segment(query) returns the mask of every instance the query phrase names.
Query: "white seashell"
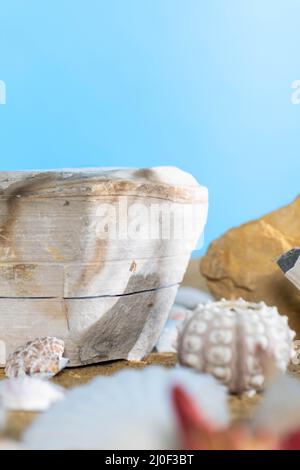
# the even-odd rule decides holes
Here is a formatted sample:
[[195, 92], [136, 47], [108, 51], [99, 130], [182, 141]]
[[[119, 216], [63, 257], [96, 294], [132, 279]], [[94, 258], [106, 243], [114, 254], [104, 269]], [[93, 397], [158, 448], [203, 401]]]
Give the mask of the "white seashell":
[[205, 304], [210, 301], [213, 301], [214, 299], [211, 294], [205, 291], [198, 289], [190, 287], [179, 287], [178, 291], [176, 296], [175, 303], [180, 305], [188, 309], [192, 309], [196, 308], [200, 304]]
[[[198, 306], [194, 311], [194, 316], [187, 319], [178, 340], [178, 352], [180, 364], [191, 366], [198, 371], [211, 373], [226, 384], [232, 393], [241, 393], [253, 390], [262, 391], [265, 382], [266, 366], [259, 355], [259, 350], [266, 351], [274, 360], [276, 370], [286, 371], [287, 365], [294, 355], [293, 343], [294, 333], [288, 326], [285, 317], [281, 317], [275, 307], [269, 307], [264, 303], [251, 303], [241, 299], [228, 301], [224, 299], [220, 301]], [[199, 328], [198, 325], [207, 325]]]
[[35, 376], [41, 378], [51, 378], [67, 366], [68, 359], [63, 357], [64, 347], [64, 341], [53, 337], [45, 337], [43, 338], [38, 338], [17, 349], [15, 352], [10, 355], [7, 361], [5, 371], [7, 377], [12, 378], [30, 376]]
[[25, 378], [7, 379], [0, 382], [0, 396], [4, 409], [11, 411], [33, 411], [38, 412], [47, 410], [52, 404], [64, 398], [64, 388], [46, 381], [41, 380], [37, 378], [23, 377]]
[[155, 366], [151, 366], [144, 369], [124, 370], [109, 377], [99, 377], [86, 385], [75, 388], [68, 392], [64, 401], [55, 405], [46, 413], [37, 418], [30, 428], [24, 434], [24, 444], [31, 449], [114, 449], [124, 450], [141, 449], [150, 450], [177, 449], [179, 445], [178, 427], [171, 400], [171, 388], [176, 384], [182, 385], [193, 396], [206, 418], [217, 426], [225, 426], [229, 420], [227, 405], [226, 388], [220, 384], [211, 376], [196, 373], [190, 369], [179, 367], [171, 369]]

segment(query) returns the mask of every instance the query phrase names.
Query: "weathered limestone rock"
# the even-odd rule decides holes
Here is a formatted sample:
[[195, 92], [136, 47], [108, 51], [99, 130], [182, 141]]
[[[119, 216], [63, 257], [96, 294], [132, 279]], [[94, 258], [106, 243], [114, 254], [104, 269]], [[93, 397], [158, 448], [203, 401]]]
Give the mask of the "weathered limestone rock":
[[40, 172], [0, 172], [0, 367], [4, 365], [9, 354], [27, 342], [38, 337], [54, 336], [65, 341], [65, 354], [72, 366], [119, 359], [139, 360], [151, 351], [158, 339], [174, 300], [178, 286], [182, 279], [191, 254], [205, 225], [208, 206], [208, 192], [190, 175], [178, 169], [161, 167], [149, 169], [113, 169], [63, 170]]
[[209, 288], [216, 298], [224, 297], [228, 299], [242, 297], [247, 300], [257, 302], [263, 300], [269, 305], [276, 305], [280, 312], [289, 316], [289, 324], [300, 336], [300, 292], [283, 275], [276, 263], [276, 259], [285, 252], [300, 245], [300, 196], [294, 202], [259, 219], [230, 230], [220, 238], [211, 244], [206, 255], [201, 262], [201, 271], [206, 279]]

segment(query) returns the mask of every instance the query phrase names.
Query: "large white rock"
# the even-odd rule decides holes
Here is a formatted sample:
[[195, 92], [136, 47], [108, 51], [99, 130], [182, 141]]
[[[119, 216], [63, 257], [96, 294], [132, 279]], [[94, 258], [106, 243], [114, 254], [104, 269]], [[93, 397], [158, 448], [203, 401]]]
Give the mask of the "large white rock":
[[152, 350], [158, 339], [175, 297], [178, 285], [182, 280], [190, 255], [203, 231], [207, 216], [208, 202], [207, 189], [199, 185], [193, 177], [175, 168], [164, 167], [151, 169], [104, 169], [21, 172], [0, 172], [0, 364], [4, 366], [8, 354], [27, 341], [42, 336], [55, 336], [64, 340], [66, 345], [65, 355], [69, 358], [71, 366], [121, 358], [140, 359]]

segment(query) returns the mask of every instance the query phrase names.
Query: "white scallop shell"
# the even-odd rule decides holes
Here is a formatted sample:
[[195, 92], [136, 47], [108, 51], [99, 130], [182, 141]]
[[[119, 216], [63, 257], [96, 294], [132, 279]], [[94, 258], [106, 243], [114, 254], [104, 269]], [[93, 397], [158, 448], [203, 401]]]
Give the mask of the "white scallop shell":
[[178, 346], [179, 360], [181, 364], [192, 367], [200, 372], [209, 372], [224, 383], [234, 393], [260, 391], [264, 388], [266, 371], [259, 355], [259, 347], [273, 358], [277, 369], [284, 372], [289, 362], [294, 357], [293, 341], [295, 334], [288, 326], [286, 317], [282, 317], [275, 307], [269, 307], [264, 303], [250, 303], [241, 299], [229, 301], [224, 299], [220, 301], [198, 306], [194, 311], [192, 317], [187, 320], [179, 337]]
[[143, 369], [130, 369], [123, 370], [110, 377], [100, 377], [94, 380], [87, 385], [78, 387], [68, 392], [64, 401], [55, 405], [46, 413], [40, 416], [26, 432], [24, 436], [24, 444], [33, 449], [173, 449], [178, 448], [177, 422], [171, 401], [171, 391], [172, 385], [181, 384], [196, 400], [205, 416], [217, 425], [223, 426], [228, 423], [227, 397], [225, 388], [209, 375], [200, 375], [186, 368], [180, 367], [170, 369], [154, 366]]
[[13, 378], [29, 376], [34, 376], [47, 379], [52, 377], [61, 371], [67, 364], [69, 360], [63, 357], [64, 347], [64, 341], [54, 337], [44, 337], [30, 341], [10, 355], [6, 363], [5, 373], [8, 378]]
[[36, 378], [24, 377], [26, 378], [7, 379], [0, 382], [0, 398], [4, 408], [10, 411], [33, 411], [38, 412], [47, 410], [52, 404], [63, 399], [64, 397], [64, 389], [57, 385]]

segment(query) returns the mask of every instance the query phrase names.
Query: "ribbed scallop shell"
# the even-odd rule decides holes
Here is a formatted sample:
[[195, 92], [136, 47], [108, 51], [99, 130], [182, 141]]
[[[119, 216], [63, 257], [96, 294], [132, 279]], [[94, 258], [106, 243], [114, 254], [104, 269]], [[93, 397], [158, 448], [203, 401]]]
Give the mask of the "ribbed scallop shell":
[[142, 369], [125, 369], [109, 377], [98, 377], [86, 385], [80, 386], [69, 391], [63, 401], [54, 405], [49, 411], [38, 417], [26, 431], [24, 437], [24, 444], [31, 449], [95, 449], [129, 450], [136, 449], [178, 449], [179, 429], [171, 398], [171, 391], [174, 385], [181, 385], [193, 397], [207, 420], [220, 427], [227, 426], [229, 419], [227, 405], [227, 389], [210, 375], [200, 375], [187, 368], [179, 367], [170, 369], [156, 366], [152, 366]]
[[289, 362], [294, 355], [293, 342], [295, 334], [288, 326], [287, 317], [280, 316], [276, 307], [268, 307], [264, 302], [258, 303], [247, 302], [242, 299], [230, 301], [223, 299], [221, 301], [200, 305], [194, 310], [194, 314], [185, 324], [178, 341], [178, 351], [180, 363], [191, 367], [201, 372], [210, 373], [225, 384], [231, 392], [236, 393], [261, 391], [264, 387], [265, 377], [265, 372], [258, 350], [258, 346], [273, 357], [275, 365], [279, 371], [285, 372]]
[[54, 337], [43, 337], [31, 341], [19, 348], [9, 356], [6, 364], [5, 373], [8, 378], [13, 378], [29, 376], [36, 376], [40, 378], [51, 378], [66, 366], [68, 359], [63, 357], [64, 347], [64, 341]]

